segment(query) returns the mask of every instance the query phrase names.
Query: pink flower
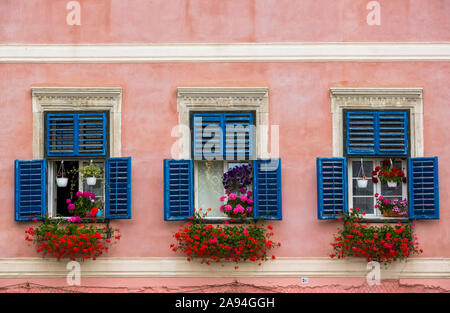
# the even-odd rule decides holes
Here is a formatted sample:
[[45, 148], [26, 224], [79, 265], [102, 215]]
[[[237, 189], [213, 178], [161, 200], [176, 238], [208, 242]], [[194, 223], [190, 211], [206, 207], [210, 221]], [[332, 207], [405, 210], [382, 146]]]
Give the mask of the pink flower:
[[72, 203], [71, 202], [68, 206], [68, 210], [74, 210], [75, 209], [75, 205]]
[[252, 195], [252, 191], [248, 191], [247, 193], [247, 197], [251, 197]]
[[384, 201], [384, 204], [389, 204], [389, 200], [388, 199], [384, 199], [383, 203]]
[[90, 193], [90, 195], [91, 199], [95, 199], [96, 195], [94, 193]]
[[242, 193], [245, 193], [246, 191], [246, 189], [245, 188], [241, 188], [239, 191]]
[[74, 216], [68, 219], [69, 222], [79, 223], [81, 222], [81, 218], [78, 216]]
[[246, 228], [245, 229], [244, 227], [243, 232], [244, 235], [248, 235], [249, 234]]
[[76, 194], [77, 197], [80, 197], [84, 194], [80, 191], [78, 191]]
[[239, 213], [237, 206], [235, 209], [234, 207], [233, 213], [235, 214]]
[[245, 195], [241, 195], [240, 198], [240, 200], [244, 202], [247, 201], [247, 196]]
[[250, 206], [246, 208], [246, 211], [249, 213], [253, 212], [252, 211], [252, 206], [251, 208]]
[[232, 208], [231, 205], [226, 205], [225, 208], [226, 211], [229, 212], [233, 209]]
[[226, 198], [227, 197], [224, 196], [220, 197], [220, 201], [224, 201]]
[[377, 192], [374, 196], [377, 198], [379, 195]]
[[238, 213], [243, 213], [245, 211], [243, 207], [239, 204], [238, 204], [235, 209], [235, 211], [236, 209]]
[[220, 212], [224, 212], [225, 205], [221, 205], [220, 208]]
[[383, 200], [385, 198], [383, 196], [379, 196], [379, 200]]
[[225, 191], [225, 194], [228, 194], [229, 192], [229, 190], [227, 188]]
[[87, 198], [88, 196], [89, 198], [91, 193], [87, 191], [83, 192], [83, 197], [86, 197]]
[[247, 201], [247, 203], [252, 204], [254, 203], [253, 199], [249, 198]]
[[67, 199], [66, 201], [67, 205], [69, 203], [71, 203], [71, 199]]
[[377, 204], [376, 203], [375, 208], [378, 208], [380, 206]]
[[235, 200], [237, 198], [236, 194], [232, 193], [230, 193], [229, 198], [231, 200]]

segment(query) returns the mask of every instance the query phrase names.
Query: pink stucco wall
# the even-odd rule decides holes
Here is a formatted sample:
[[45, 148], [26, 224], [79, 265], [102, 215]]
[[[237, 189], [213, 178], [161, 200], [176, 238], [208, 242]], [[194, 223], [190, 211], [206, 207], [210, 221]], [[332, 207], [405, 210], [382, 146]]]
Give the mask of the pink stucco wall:
[[330, 253], [329, 243], [339, 222], [317, 220], [315, 157], [332, 155], [329, 88], [333, 86], [396, 87], [424, 87], [424, 124], [425, 156], [438, 156], [441, 165], [439, 169], [441, 220], [417, 222], [417, 233], [426, 257], [450, 257], [450, 239], [448, 231], [450, 216], [445, 208], [449, 205], [450, 171], [446, 165], [450, 160], [446, 134], [450, 132], [450, 112], [446, 106], [450, 93], [443, 83], [450, 73], [450, 65], [446, 63], [406, 63], [259, 63], [145, 64], [0, 64], [0, 88], [4, 90], [0, 102], [3, 113], [0, 117], [0, 151], [0, 165], [2, 174], [0, 178], [0, 211], [0, 257], [35, 256], [33, 250], [25, 245], [22, 235], [26, 224], [13, 221], [14, 195], [13, 191], [14, 159], [32, 159], [32, 120], [30, 87], [39, 85], [92, 86], [114, 85], [123, 87], [122, 130], [122, 155], [133, 157], [133, 177], [132, 219], [112, 222], [123, 234], [120, 244], [112, 251], [111, 256], [133, 257], [176, 256], [168, 247], [179, 222], [163, 222], [163, 181], [162, 160], [170, 157], [170, 147], [176, 140], [169, 135], [177, 122], [176, 101], [176, 86], [268, 86], [270, 96], [270, 123], [280, 125], [280, 155], [282, 159], [283, 221], [274, 222], [276, 239], [282, 242], [282, 247], [276, 250], [276, 256], [305, 257], [324, 257]]
[[[24, 229], [34, 223], [14, 222], [14, 159], [32, 159], [32, 121], [31, 86], [119, 86], [123, 88], [122, 127], [122, 156], [132, 156], [132, 219], [111, 222], [123, 235], [119, 243], [107, 255], [115, 257], [179, 257], [168, 248], [180, 223], [163, 221], [163, 158], [170, 158], [170, 149], [175, 140], [170, 134], [178, 119], [176, 108], [176, 88], [180, 86], [264, 86], [269, 88], [270, 124], [280, 125], [280, 155], [282, 159], [283, 220], [274, 222], [275, 239], [283, 244], [274, 253], [280, 257], [327, 257], [331, 250], [329, 244], [340, 223], [335, 221], [318, 221], [317, 214], [315, 158], [332, 156], [332, 128], [329, 93], [329, 87], [423, 87], [425, 156], [439, 156], [440, 206], [440, 220], [417, 222], [416, 231], [425, 258], [450, 258], [449, 212], [450, 170], [450, 150], [448, 143], [450, 112], [448, 108], [450, 67], [449, 62], [302, 62], [270, 63], [146, 63], [76, 64], [0, 63], [0, 186], [0, 258], [33, 257], [38, 256], [24, 240]], [[68, 0], [0, 0], [0, 44], [110, 44], [323, 42], [450, 42], [450, 0], [379, 0], [381, 7], [381, 26], [369, 26], [366, 21], [368, 0], [301, 0], [244, 0], [234, 1], [212, 0], [78, 0], [81, 5], [81, 26], [69, 26], [66, 22]], [[362, 278], [311, 278], [308, 286], [299, 286], [298, 278], [180, 278], [85, 279], [81, 289], [67, 287], [64, 279], [4, 279], [0, 281], [0, 288], [5, 291], [126, 291], [152, 292], [201, 290], [198, 286], [209, 286], [209, 292], [245, 291], [338, 292], [393, 292], [450, 291], [449, 279], [411, 280], [406, 279], [386, 281], [377, 289], [370, 289]]]
[[413, 42], [448, 41], [450, 37], [450, 22], [448, 15], [450, 4], [448, 0], [379, 0], [381, 7], [381, 25], [374, 27], [366, 24], [366, 17], [369, 12], [365, 7], [370, 0], [303, 0], [299, 1], [285, 0], [244, 0], [234, 1], [212, 0], [134, 0], [130, 1], [116, 0], [79, 0], [81, 7], [81, 27], [71, 27], [66, 24], [67, 7], [68, 0], [1, 0], [0, 5], [0, 43], [153, 43], [188, 42], [303, 42], [312, 41], [343, 42], [378, 41]]

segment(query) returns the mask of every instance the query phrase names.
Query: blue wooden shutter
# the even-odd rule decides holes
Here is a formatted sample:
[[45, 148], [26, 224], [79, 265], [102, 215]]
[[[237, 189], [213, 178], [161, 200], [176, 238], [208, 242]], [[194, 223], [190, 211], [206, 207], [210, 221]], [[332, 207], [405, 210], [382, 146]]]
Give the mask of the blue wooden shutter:
[[337, 157], [335, 158], [317, 158], [316, 162], [317, 172], [318, 217], [320, 219], [334, 219], [338, 217], [340, 213], [347, 212], [348, 203], [347, 200], [347, 180], [346, 176], [347, 166], [346, 159]]
[[270, 159], [266, 160], [253, 160], [253, 180], [254, 202], [254, 217], [257, 218], [278, 220], [282, 220], [282, 204], [281, 181], [281, 159]]
[[352, 155], [352, 154], [357, 155], [361, 154], [372, 155], [376, 154], [376, 140], [377, 126], [375, 113], [371, 112], [347, 112], [346, 117], [346, 142], [347, 154]]
[[407, 155], [408, 151], [407, 112], [391, 112], [387, 111], [381, 112], [368, 112], [348, 111], [346, 115], [346, 151], [347, 155]]
[[409, 203], [410, 219], [439, 219], [439, 194], [438, 171], [438, 157], [421, 157], [419, 158], [408, 158]]
[[107, 141], [106, 130], [106, 113], [87, 113], [85, 114], [79, 114], [77, 127], [78, 133], [78, 156], [106, 156], [106, 145]]
[[406, 112], [378, 112], [378, 126], [379, 132], [377, 140], [378, 145], [377, 149], [378, 154], [383, 155], [408, 155], [407, 124], [407, 116]]
[[209, 113], [195, 113], [193, 116], [193, 143], [194, 159], [223, 160], [224, 148], [224, 118], [223, 114]]
[[193, 190], [192, 186], [193, 182], [193, 176], [192, 174], [193, 164], [192, 160], [182, 160], [164, 159], [164, 218], [166, 221], [177, 220], [184, 220], [189, 219], [190, 216], [193, 216]]
[[236, 159], [240, 160], [253, 158], [254, 153], [253, 148], [253, 117], [251, 113], [225, 113], [225, 151], [227, 160]]
[[19, 160], [15, 160], [15, 221], [25, 221], [36, 218], [41, 220], [41, 216], [46, 216], [46, 209], [47, 205], [46, 200], [46, 163], [45, 158], [41, 160], [29, 160], [25, 161]]
[[46, 122], [46, 146], [47, 156], [76, 156], [76, 146], [77, 142], [75, 133], [77, 133], [76, 127], [77, 127], [75, 114], [48, 114]]
[[105, 203], [106, 211], [105, 217], [109, 219], [131, 219], [131, 157], [124, 157], [122, 158], [108, 158], [106, 161], [106, 196]]
[[105, 113], [63, 113], [53, 114], [47, 114], [46, 127], [46, 146], [47, 156], [51, 157], [78, 156], [105, 156], [107, 144], [107, 118]]

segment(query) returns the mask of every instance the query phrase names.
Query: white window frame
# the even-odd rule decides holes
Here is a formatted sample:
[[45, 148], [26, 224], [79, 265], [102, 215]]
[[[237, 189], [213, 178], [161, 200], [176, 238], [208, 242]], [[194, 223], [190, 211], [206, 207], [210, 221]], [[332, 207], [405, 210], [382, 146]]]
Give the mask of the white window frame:
[[[172, 156], [177, 159], [191, 159], [191, 150], [192, 144], [191, 140], [190, 113], [194, 111], [209, 112], [229, 112], [250, 111], [255, 112], [255, 141], [255, 158], [267, 158], [269, 155], [268, 151], [269, 117], [269, 100], [267, 87], [178, 87], [177, 92], [177, 102], [178, 120], [180, 128], [173, 131], [171, 136], [180, 137], [178, 144], [172, 152]], [[198, 168], [196, 165], [197, 160], [193, 160], [194, 174], [194, 207], [199, 209], [198, 202]], [[224, 173], [227, 169], [229, 163], [246, 163], [246, 160], [223, 160], [224, 164]], [[210, 217], [210, 219], [219, 220], [225, 220], [229, 217]]]
[[[352, 156], [344, 156], [344, 110], [361, 110], [363, 109], [380, 111], [394, 109], [409, 110], [409, 146], [410, 155], [407, 157], [422, 157], [424, 153], [423, 120], [423, 88], [348, 88], [336, 87], [330, 89], [330, 93], [332, 120], [332, 153], [333, 157], [347, 157], [347, 170], [351, 171], [351, 165], [349, 165], [349, 160], [353, 159]], [[349, 208], [353, 208], [351, 172], [348, 172], [348, 182], [347, 187]], [[384, 220], [399, 219], [399, 218], [373, 216], [374, 219]], [[366, 156], [365, 159], [372, 159], [374, 156]], [[403, 188], [407, 188], [407, 184], [403, 184]], [[384, 156], [384, 158], [389, 158], [389, 156]]]
[[[108, 138], [109, 144], [109, 157], [122, 157], [121, 144], [122, 87], [54, 87], [40, 86], [31, 88], [32, 98], [33, 126], [33, 159], [41, 159], [45, 157], [45, 116], [44, 112], [55, 111], [62, 112], [66, 111], [71, 112], [107, 111], [109, 114], [109, 134]], [[56, 212], [54, 197], [55, 197], [56, 188], [54, 166], [48, 166], [48, 171], [47, 178], [48, 184], [47, 197], [48, 217], [54, 217]], [[79, 161], [88, 161], [91, 159], [87, 158]]]
[[[348, 156], [347, 161], [347, 178], [348, 198], [349, 208], [353, 208], [353, 175], [352, 177], [353, 169], [353, 161], [359, 162], [361, 159], [361, 157], [357, 157], [353, 158]], [[374, 214], [366, 214], [365, 218], [372, 219], [388, 220], [391, 219], [399, 219], [399, 217], [384, 217], [379, 209], [374, 208]], [[389, 159], [389, 157], [385, 158], [376, 158], [372, 157], [362, 157], [363, 161], [374, 161], [374, 167], [378, 165], [381, 161], [385, 159]], [[401, 199], [408, 199], [408, 184], [402, 182], [402, 194]], [[377, 193], [381, 195], [382, 183], [380, 180], [378, 183], [374, 185], [374, 194]], [[402, 169], [405, 168], [405, 175], [407, 172], [407, 160], [400, 160], [402, 163]], [[368, 173], [365, 173], [368, 180], [371, 180], [372, 172]], [[407, 216], [401, 218], [407, 219], [409, 212]], [[376, 204], [375, 199], [373, 204]]]

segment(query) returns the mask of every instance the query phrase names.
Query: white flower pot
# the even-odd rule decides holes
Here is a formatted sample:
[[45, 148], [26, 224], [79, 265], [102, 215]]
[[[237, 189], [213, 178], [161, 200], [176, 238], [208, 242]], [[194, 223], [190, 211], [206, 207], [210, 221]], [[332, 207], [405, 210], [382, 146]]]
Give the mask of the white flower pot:
[[397, 182], [389, 181], [388, 180], [387, 184], [389, 188], [396, 188], [397, 186]]
[[86, 180], [87, 185], [92, 186], [96, 184], [96, 177], [87, 177]]
[[357, 183], [358, 188], [365, 189], [363, 188], [367, 188], [368, 182], [368, 180], [366, 179], [359, 179], [358, 178]]
[[57, 186], [60, 187], [66, 187], [68, 183], [68, 178], [66, 177], [59, 177], [61, 178], [56, 178]]

